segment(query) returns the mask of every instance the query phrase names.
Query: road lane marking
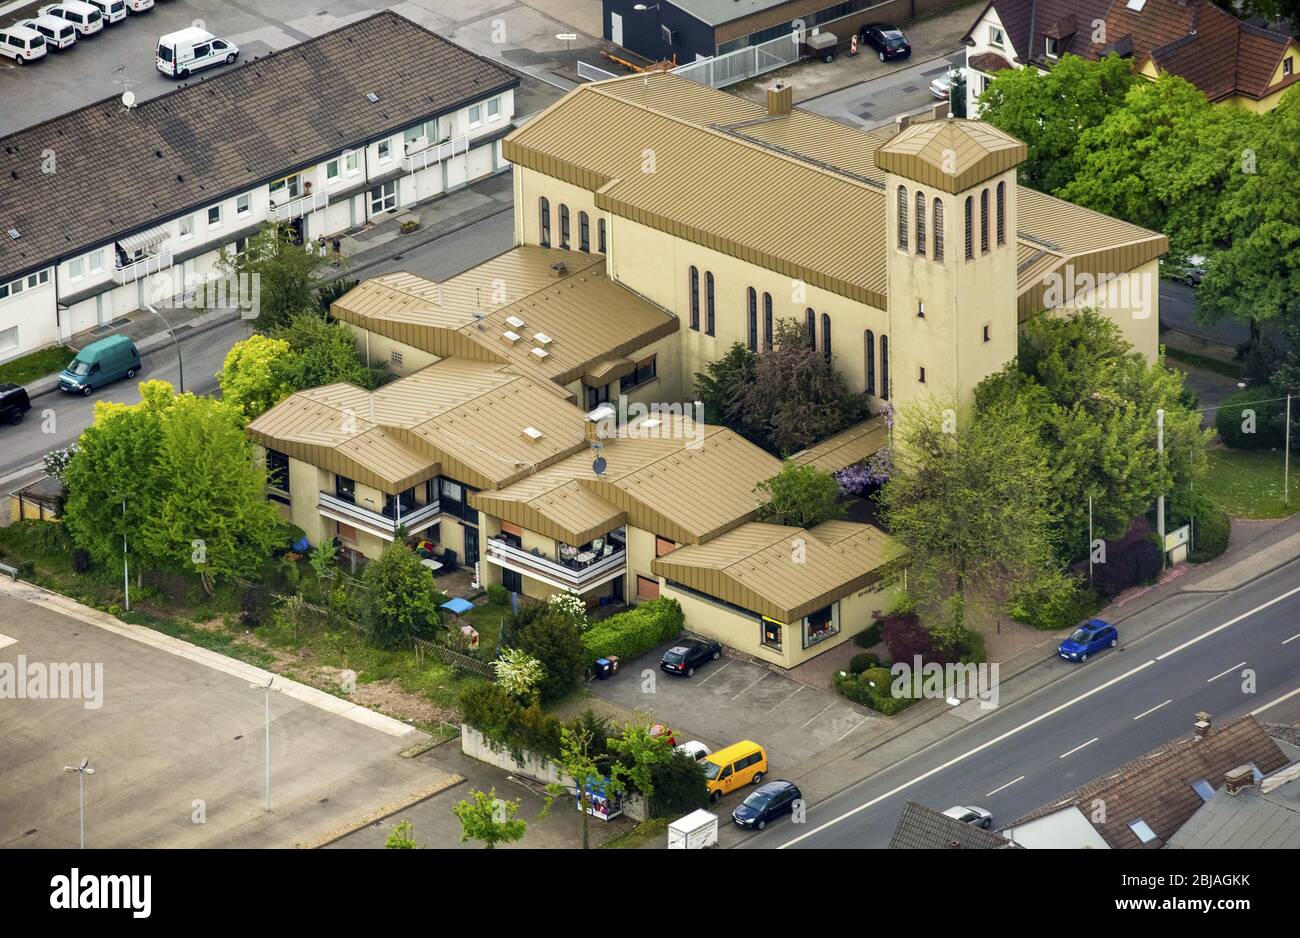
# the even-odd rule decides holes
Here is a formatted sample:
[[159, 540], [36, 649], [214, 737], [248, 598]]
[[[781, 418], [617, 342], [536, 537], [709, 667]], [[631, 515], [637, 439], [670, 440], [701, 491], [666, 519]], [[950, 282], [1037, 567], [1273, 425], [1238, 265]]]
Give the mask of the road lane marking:
[[760, 677], [750, 685], [745, 688], [732, 698], [730, 699], [733, 701], [744, 694], [749, 690], [767, 677], [771, 672], [765, 671]]
[[1300, 693], [1300, 687], [1297, 688], [1265, 705], [1255, 710], [1251, 711], [1251, 715], [1255, 716], [1295, 696]]
[[1199, 635], [1164, 653], [1157, 656], [1155, 660], [1161, 661], [1220, 631], [1245, 619], [1254, 614], [1293, 596], [1300, 592], [1300, 587], [1297, 587], [1233, 618], [1222, 624]]
[[1247, 662], [1243, 661], [1214, 676], [1206, 680], [1206, 683], [1210, 683], [1219, 678], [1234, 671], [1238, 668], [1243, 667]]
[[1023, 775], [987, 793], [985, 797], [990, 797], [1024, 779], [1025, 775]]
[[1172, 702], [1172, 698], [1139, 714], [1132, 719], [1135, 721], [1145, 716], [1158, 710]]
[[1056, 707], [1051, 709], [1000, 735], [906, 782], [808, 831], [777, 847], [783, 849], [798, 843], [903, 791], [983, 751], [1026, 729], [1043, 721], [1155, 664], [1156, 660], [1152, 659]]
[[1298, 633], [1287, 639], [1282, 642], [1283, 645], [1289, 644], [1290, 642], [1295, 640], [1300, 637], [1300, 633]]
[[1097, 741], [1098, 741], [1099, 737], [1095, 737], [1061, 755], [1057, 758], [1063, 759], [1079, 751]]

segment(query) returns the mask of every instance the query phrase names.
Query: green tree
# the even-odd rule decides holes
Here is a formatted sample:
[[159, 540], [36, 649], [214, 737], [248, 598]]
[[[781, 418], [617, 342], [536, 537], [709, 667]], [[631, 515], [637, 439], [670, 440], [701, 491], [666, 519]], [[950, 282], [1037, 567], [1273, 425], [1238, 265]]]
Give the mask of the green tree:
[[513, 697], [525, 703], [532, 703], [537, 698], [537, 688], [546, 673], [541, 662], [519, 649], [505, 649], [491, 665], [495, 673], [497, 684]]
[[1044, 192], [1056, 192], [1076, 177], [1079, 171], [1080, 141], [1084, 132], [1101, 124], [1108, 115], [1123, 104], [1127, 90], [1138, 80], [1131, 73], [1131, 60], [1113, 54], [1096, 62], [1066, 53], [1045, 75], [1032, 68], [1009, 68], [998, 73], [980, 97], [981, 118], [1026, 143], [1029, 153], [1018, 169], [1020, 182]]
[[388, 836], [384, 845], [386, 849], [417, 849], [418, 845], [414, 839], [413, 832], [413, 825], [408, 821], [402, 821], [395, 826]]
[[288, 341], [255, 334], [234, 344], [225, 358], [222, 371], [218, 376], [223, 401], [240, 412], [249, 420], [256, 418], [296, 390], [285, 378], [285, 361], [293, 355]]
[[302, 311], [291, 316], [285, 324], [274, 332], [275, 338], [287, 342], [292, 352], [281, 364], [281, 378], [294, 389], [301, 390], [341, 382], [351, 383], [367, 389], [375, 388], [386, 373], [386, 367], [370, 368], [359, 358], [355, 332], [344, 323], [328, 321], [321, 315]]
[[722, 357], [709, 363], [704, 372], [695, 374], [695, 395], [703, 407], [704, 419], [709, 423], [730, 427], [738, 432], [745, 433], [739, 422], [732, 417], [733, 406], [743, 389], [752, 383], [758, 356], [740, 342], [734, 342]]
[[525, 835], [527, 827], [526, 821], [514, 818], [521, 805], [520, 801], [498, 800], [493, 787], [487, 794], [477, 789], [469, 791], [470, 798], [461, 801], [452, 809], [463, 825], [461, 843], [472, 840], [482, 841], [486, 849], [494, 849], [496, 844], [516, 842]]
[[952, 647], [965, 635], [966, 610], [971, 599], [1031, 581], [1053, 562], [1048, 510], [1049, 480], [1042, 453], [1023, 414], [1010, 406], [988, 406], [976, 414], [935, 397], [902, 409], [895, 438], [894, 472], [879, 495], [887, 526], [907, 556], [909, 589], [923, 605], [944, 610], [939, 625], [931, 629], [945, 646]]
[[258, 297], [257, 327], [265, 332], [286, 323], [293, 314], [316, 307], [316, 291], [321, 283], [319, 272], [326, 263], [325, 259], [295, 242], [293, 229], [286, 225], [268, 224], [248, 241], [243, 253], [235, 253], [223, 248], [214, 267], [224, 275], [249, 275], [257, 278], [254, 282]]
[[548, 703], [563, 698], [580, 685], [589, 660], [582, 639], [582, 630], [566, 610], [554, 610], [548, 604], [542, 614], [526, 619], [518, 628], [514, 636], [515, 647], [541, 662], [544, 674], [538, 686], [542, 703]]
[[366, 589], [355, 591], [358, 618], [369, 629], [372, 642], [381, 649], [403, 647], [414, 637], [427, 637], [438, 620], [436, 591], [433, 579], [428, 569], [421, 565], [419, 557], [400, 541], [394, 543], [378, 557], [367, 564], [361, 578]]
[[[561, 742], [559, 756], [554, 761], [562, 777], [572, 778], [582, 816], [582, 849], [589, 849], [589, 823], [592, 800], [589, 788], [602, 778], [595, 756], [604, 743], [597, 743], [596, 732], [589, 723], [575, 722], [561, 727]], [[547, 786], [547, 791], [554, 796], [563, 797], [570, 793], [565, 784], [555, 783]]]
[[753, 491], [762, 501], [757, 513], [760, 520], [797, 527], [810, 528], [829, 520], [841, 518], [846, 512], [840, 497], [840, 487], [833, 474], [811, 465], [802, 465], [787, 459], [778, 475], [760, 482]]
[[609, 752], [616, 757], [611, 769], [611, 781], [615, 792], [625, 791], [629, 784], [645, 796], [649, 804], [654, 797], [656, 791], [654, 781], [655, 769], [671, 760], [676, 751], [664, 739], [650, 734], [651, 723], [647, 719], [625, 725], [621, 733], [606, 740]]

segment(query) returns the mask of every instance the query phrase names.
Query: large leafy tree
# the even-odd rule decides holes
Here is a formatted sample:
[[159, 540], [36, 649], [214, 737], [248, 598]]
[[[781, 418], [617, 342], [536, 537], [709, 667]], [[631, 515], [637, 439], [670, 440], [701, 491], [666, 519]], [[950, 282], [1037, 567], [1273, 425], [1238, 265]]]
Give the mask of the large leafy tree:
[[741, 343], [737, 342], [732, 344], [724, 355], [708, 364], [704, 372], [695, 374], [695, 395], [703, 406], [704, 419], [710, 423], [724, 425], [743, 432], [737, 421], [732, 418], [733, 403], [744, 388], [752, 383], [758, 356]]
[[222, 371], [218, 376], [223, 400], [250, 421], [272, 407], [296, 389], [285, 378], [285, 361], [293, 355], [289, 343], [283, 340], [256, 334], [233, 345], [225, 358]]
[[1013, 403], [998, 402], [975, 413], [933, 396], [903, 408], [894, 440], [894, 473], [879, 495], [890, 532], [907, 554], [909, 589], [923, 607], [941, 611], [933, 631], [945, 646], [956, 645], [966, 628], [966, 609], [973, 599], [990, 597], [1035, 579], [1053, 560], [1049, 509], [1050, 479], [1044, 456], [1024, 412]]
[[494, 849], [497, 843], [508, 843], [520, 840], [526, 832], [527, 826], [526, 822], [515, 817], [521, 805], [520, 800], [510, 801], [498, 799], [494, 787], [486, 793], [473, 788], [469, 793], [469, 798], [458, 802], [452, 809], [462, 823], [462, 844], [472, 839], [483, 842], [485, 849]]
[[980, 97], [982, 109], [980, 117], [1026, 143], [1028, 150], [1027, 159], [1019, 168], [1020, 181], [1041, 191], [1055, 192], [1074, 179], [1079, 170], [1079, 144], [1082, 133], [1101, 124], [1105, 118], [1122, 104], [1129, 88], [1138, 80], [1131, 73], [1131, 61], [1112, 54], [1097, 62], [1067, 54], [1045, 75], [1032, 68], [1013, 68], [1000, 71]]
[[545, 672], [538, 686], [542, 702], [547, 703], [563, 698], [580, 685], [588, 662], [588, 657], [581, 635], [581, 629], [571, 616], [553, 608], [548, 602], [541, 614], [529, 619], [520, 626], [514, 639], [517, 648], [541, 662]]
[[813, 527], [826, 521], [843, 517], [846, 512], [840, 499], [841, 487], [833, 474], [811, 465], [802, 465], [786, 460], [777, 476], [759, 483], [753, 492], [762, 500], [757, 516], [762, 520], [803, 528]]
[[361, 577], [365, 588], [356, 592], [357, 616], [369, 629], [372, 643], [383, 648], [396, 648], [407, 644], [411, 638], [427, 637], [440, 622], [437, 609], [439, 597], [430, 571], [421, 565], [419, 556], [398, 541], [367, 564]]
[[347, 382], [369, 389], [376, 387], [387, 368], [368, 368], [358, 356], [355, 333], [346, 324], [327, 320], [319, 314], [297, 313], [273, 334], [276, 338], [287, 342], [292, 354], [282, 362], [281, 377], [296, 391], [338, 382]]
[[256, 324], [264, 332], [285, 324], [294, 313], [317, 308], [317, 290], [322, 285], [321, 270], [327, 261], [295, 241], [292, 229], [286, 225], [269, 224], [248, 240], [244, 252], [235, 253], [223, 248], [215, 265], [219, 272], [228, 275], [247, 275], [255, 277], [253, 284], [258, 300]]

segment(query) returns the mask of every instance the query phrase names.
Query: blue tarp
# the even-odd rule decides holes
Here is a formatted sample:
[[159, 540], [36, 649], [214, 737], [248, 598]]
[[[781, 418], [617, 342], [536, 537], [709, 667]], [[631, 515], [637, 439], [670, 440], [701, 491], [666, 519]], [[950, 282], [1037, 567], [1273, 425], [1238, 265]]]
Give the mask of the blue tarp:
[[460, 615], [472, 609], [474, 604], [466, 600], [458, 597], [450, 600], [442, 604], [440, 608], [447, 610], [453, 614]]

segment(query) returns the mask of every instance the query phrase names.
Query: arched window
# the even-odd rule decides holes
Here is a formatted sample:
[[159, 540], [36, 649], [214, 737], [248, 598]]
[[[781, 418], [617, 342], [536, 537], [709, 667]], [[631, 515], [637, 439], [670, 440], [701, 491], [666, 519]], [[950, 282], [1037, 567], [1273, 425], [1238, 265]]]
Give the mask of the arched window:
[[965, 247], [965, 258], [969, 260], [973, 259], [974, 254], [973, 249], [973, 198], [968, 196], [965, 201], [965, 218], [964, 225]]
[[922, 191], [918, 191], [915, 198], [916, 220], [916, 254], [923, 257], [926, 253], [926, 199]]
[[561, 204], [560, 209], [560, 247], [564, 249], [569, 249], [570, 245], [570, 222], [569, 209], [566, 204]]
[[888, 345], [888, 337], [883, 335], [880, 337], [881, 357], [881, 387], [879, 396], [883, 399], [889, 399], [889, 368]]
[[1005, 229], [1005, 182], [999, 182], [996, 191], [996, 239], [999, 246], [1006, 244]]
[[981, 210], [980, 227], [980, 233], [981, 253], [987, 253], [989, 250], [989, 193], [987, 187], [981, 191], [980, 210]]
[[579, 230], [580, 239], [579, 246], [581, 251], [590, 252], [590, 243], [589, 220], [588, 215], [585, 211], [580, 213], [579, 218]]
[[822, 338], [823, 354], [827, 361], [830, 361], [832, 356], [831, 339], [831, 321], [828, 314], [823, 313], [821, 317]]
[[705, 330], [707, 335], [712, 336], [715, 334], [715, 301], [714, 278], [712, 272], [706, 272], [706, 326]]
[[540, 244], [544, 247], [550, 247], [551, 243], [551, 221], [549, 200], [544, 197], [540, 197]]
[[697, 267], [691, 266], [689, 270], [690, 329], [698, 331], [700, 323], [699, 290], [699, 273]]
[[809, 344], [812, 348], [816, 349], [816, 312], [811, 308], [806, 308], [806, 322]]
[[898, 247], [903, 250], [908, 249], [908, 200], [906, 188], [900, 184], [897, 190], [898, 234]]
[[748, 346], [751, 351], [758, 351], [757, 294], [753, 287], [748, 287], [747, 292]]
[[865, 387], [866, 394], [875, 394], [875, 337], [872, 330], [866, 330], [864, 334]]
[[604, 218], [598, 219], [598, 251], [601, 253], [606, 253], [606, 222]]
[[763, 297], [763, 347], [764, 351], [771, 351], [773, 347], [773, 307], [772, 298], [770, 293], [764, 292]]
[[936, 261], [943, 262], [944, 258], [944, 206], [942, 200], [936, 197], [933, 201], [933, 256]]

